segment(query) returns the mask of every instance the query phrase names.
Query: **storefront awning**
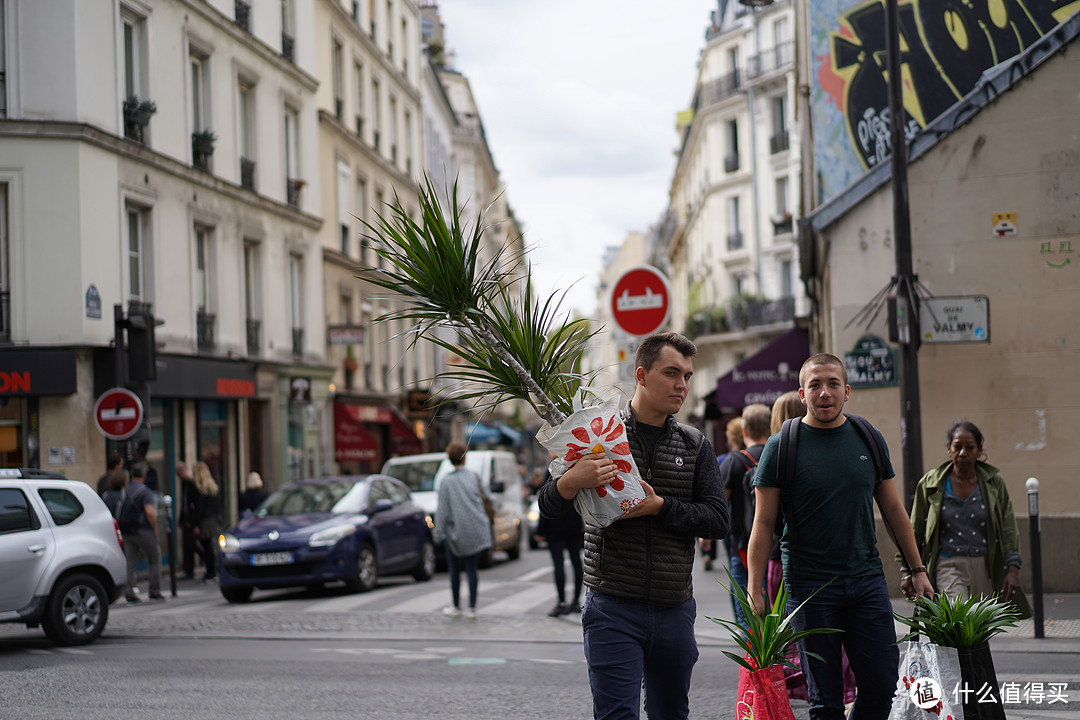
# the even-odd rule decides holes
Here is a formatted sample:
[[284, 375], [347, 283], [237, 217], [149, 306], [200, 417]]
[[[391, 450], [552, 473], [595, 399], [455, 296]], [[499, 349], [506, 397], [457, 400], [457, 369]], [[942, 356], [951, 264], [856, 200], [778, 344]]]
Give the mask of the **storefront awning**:
[[411, 427], [392, 411], [390, 421], [390, 434], [391, 454], [397, 456], [417, 454], [423, 451], [422, 443]]
[[363, 426], [356, 412], [350, 410], [358, 407], [335, 402], [334, 412], [335, 461], [371, 461], [378, 458], [378, 444], [376, 440]]
[[718, 380], [714, 403], [719, 409], [739, 409], [754, 403], [763, 403], [771, 406], [777, 397], [786, 392], [798, 389], [798, 374], [803, 362], [809, 357], [809, 338], [806, 329], [793, 329], [770, 343], [753, 355], [745, 359], [729, 372]]

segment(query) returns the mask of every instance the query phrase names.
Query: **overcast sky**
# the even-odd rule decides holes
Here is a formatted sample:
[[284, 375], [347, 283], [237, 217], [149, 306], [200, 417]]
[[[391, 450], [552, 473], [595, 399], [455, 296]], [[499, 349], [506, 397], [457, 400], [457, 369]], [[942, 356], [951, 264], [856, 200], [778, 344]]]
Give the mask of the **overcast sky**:
[[573, 285], [564, 306], [595, 316], [597, 274], [605, 247], [621, 244], [628, 231], [643, 231], [657, 222], [666, 207], [677, 147], [675, 115], [690, 104], [704, 33], [717, 0], [440, 0], [439, 6], [455, 68], [468, 77], [480, 109], [489, 144], [515, 214], [524, 227], [526, 244], [532, 247], [535, 286], [545, 296]]

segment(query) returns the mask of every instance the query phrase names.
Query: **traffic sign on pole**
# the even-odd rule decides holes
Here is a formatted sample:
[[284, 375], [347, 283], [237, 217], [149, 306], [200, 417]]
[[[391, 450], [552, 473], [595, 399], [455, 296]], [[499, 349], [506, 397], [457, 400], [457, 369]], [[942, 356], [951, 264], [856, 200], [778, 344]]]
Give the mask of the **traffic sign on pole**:
[[93, 412], [95, 425], [105, 437], [114, 440], [124, 440], [135, 434], [143, 420], [143, 405], [137, 394], [125, 388], [113, 388], [103, 393], [96, 401]]
[[667, 321], [670, 310], [670, 288], [666, 277], [656, 268], [649, 266], [640, 266], [631, 269], [624, 273], [615, 284], [612, 292], [611, 307], [613, 317], [618, 326], [629, 334], [637, 336], [649, 335], [661, 329]]

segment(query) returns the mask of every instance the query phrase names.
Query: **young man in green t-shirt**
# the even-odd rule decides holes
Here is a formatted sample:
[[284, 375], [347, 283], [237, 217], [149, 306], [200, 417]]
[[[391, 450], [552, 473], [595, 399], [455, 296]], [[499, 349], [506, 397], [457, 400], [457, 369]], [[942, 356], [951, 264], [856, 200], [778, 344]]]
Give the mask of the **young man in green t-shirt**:
[[[811, 719], [844, 720], [841, 645], [846, 652], [856, 679], [857, 696], [851, 717], [887, 719], [897, 682], [898, 652], [888, 590], [876, 545], [873, 503], [876, 499], [884, 520], [893, 528], [904, 557], [919, 558], [913, 530], [894, 483], [891, 462], [878, 482], [872, 452], [842, 410], [851, 393], [842, 360], [828, 353], [810, 357], [801, 368], [799, 394], [808, 412], [798, 427], [795, 474], [784, 483], [785, 523], [781, 546], [789, 612], [813, 595], [793, 621], [798, 630], [816, 627], [838, 628], [843, 633], [811, 635], [800, 642], [802, 666], [807, 679]], [[777, 459], [780, 435], [775, 435], [767, 442], [755, 475], [756, 510], [748, 548], [749, 588], [760, 588], [770, 554], [774, 524], [782, 498]], [[922, 567], [911, 569], [917, 594], [932, 596], [933, 590]], [[750, 595], [760, 613], [765, 608], [765, 600], [757, 593]], [[823, 660], [812, 659], [807, 652], [817, 653]]]

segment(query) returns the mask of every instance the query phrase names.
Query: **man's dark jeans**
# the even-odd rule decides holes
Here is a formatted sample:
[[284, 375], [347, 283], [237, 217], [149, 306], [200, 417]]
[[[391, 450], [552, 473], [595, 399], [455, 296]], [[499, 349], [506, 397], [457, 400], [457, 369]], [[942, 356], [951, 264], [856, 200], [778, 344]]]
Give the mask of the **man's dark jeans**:
[[684, 720], [689, 714], [688, 695], [692, 670], [699, 656], [694, 631], [696, 603], [693, 597], [680, 605], [668, 607], [647, 604], [643, 602], [613, 597], [590, 591], [586, 596], [582, 619], [584, 634], [584, 649], [589, 671], [595, 720], [639, 719], [640, 695], [644, 678], [646, 714], [650, 720]]
[[[846, 652], [856, 680], [857, 697], [849, 720], [885, 720], [890, 715], [891, 701], [897, 686], [899, 654], [887, 585], [883, 574], [851, 578], [837, 577], [811, 598], [794, 617], [793, 624], [796, 630], [812, 628], [835, 628], [844, 632], [811, 635], [800, 642], [800, 658], [807, 680], [811, 720], [844, 720], [842, 645]], [[791, 583], [787, 606], [790, 613], [824, 583], [818, 581], [795, 581]], [[805, 655], [807, 651], [818, 654], [824, 660], [817, 660]]]

